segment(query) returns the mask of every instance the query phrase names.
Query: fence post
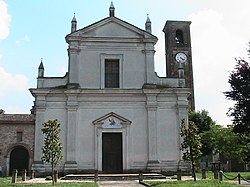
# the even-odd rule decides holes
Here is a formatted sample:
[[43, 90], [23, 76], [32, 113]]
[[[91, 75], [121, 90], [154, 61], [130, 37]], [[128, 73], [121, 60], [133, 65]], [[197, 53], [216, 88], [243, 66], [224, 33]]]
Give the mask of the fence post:
[[181, 169], [178, 169], [177, 172], [177, 180], [181, 180], [182, 174]]
[[202, 169], [202, 179], [206, 179], [206, 169]]
[[30, 177], [30, 179], [33, 179], [34, 177], [34, 170], [31, 170]]
[[240, 177], [240, 172], [238, 175], [238, 184], [241, 184]]
[[96, 183], [98, 180], [98, 170], [95, 170], [94, 177], [94, 182]]
[[26, 181], [26, 169], [24, 169], [22, 173], [22, 181]]
[[143, 180], [143, 175], [142, 171], [139, 171], [139, 182], [142, 182]]
[[17, 172], [19, 172], [15, 169], [14, 171], [13, 169], [12, 178], [12, 183], [16, 183], [17, 179]]
[[214, 179], [218, 179], [218, 170], [215, 170], [214, 173]]
[[219, 172], [219, 181], [223, 181], [223, 171], [221, 169]]

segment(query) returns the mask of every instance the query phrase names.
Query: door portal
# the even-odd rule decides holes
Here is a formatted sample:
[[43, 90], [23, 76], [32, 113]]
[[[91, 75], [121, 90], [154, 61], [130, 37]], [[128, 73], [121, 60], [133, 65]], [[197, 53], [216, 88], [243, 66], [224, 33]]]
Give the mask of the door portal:
[[10, 168], [9, 172], [11, 176], [14, 169], [17, 169], [18, 171], [18, 175], [19, 173], [20, 175], [25, 168], [28, 172], [29, 156], [29, 154], [27, 150], [23, 147], [20, 146], [15, 148], [11, 151], [10, 158]]
[[123, 169], [123, 165], [122, 148], [122, 133], [102, 133], [102, 172], [105, 173], [122, 173]]

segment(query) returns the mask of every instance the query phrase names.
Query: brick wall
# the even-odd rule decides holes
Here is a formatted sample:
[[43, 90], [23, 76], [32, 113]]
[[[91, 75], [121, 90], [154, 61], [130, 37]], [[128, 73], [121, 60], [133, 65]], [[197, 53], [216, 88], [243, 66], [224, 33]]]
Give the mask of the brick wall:
[[[24, 115], [16, 114], [11, 115], [7, 114], [1, 114], [0, 117], [0, 166], [2, 167], [2, 171], [5, 176], [6, 174], [8, 165], [10, 164], [6, 162], [9, 160], [11, 151], [17, 146], [22, 146], [26, 148], [30, 155], [30, 160], [33, 160], [34, 140], [34, 129], [35, 127], [33, 117], [32, 115], [22, 114]], [[18, 142], [17, 136], [17, 132], [21, 132], [22, 136], [22, 140]], [[30, 162], [29, 165], [31, 164]]]

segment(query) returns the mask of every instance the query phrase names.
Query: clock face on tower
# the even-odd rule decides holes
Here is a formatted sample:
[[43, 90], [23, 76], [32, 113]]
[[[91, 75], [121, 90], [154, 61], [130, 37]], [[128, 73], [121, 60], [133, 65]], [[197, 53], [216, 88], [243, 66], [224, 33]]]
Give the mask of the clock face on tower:
[[181, 52], [180, 52], [176, 54], [175, 59], [177, 62], [182, 63], [186, 62], [187, 61], [187, 57], [185, 53]]

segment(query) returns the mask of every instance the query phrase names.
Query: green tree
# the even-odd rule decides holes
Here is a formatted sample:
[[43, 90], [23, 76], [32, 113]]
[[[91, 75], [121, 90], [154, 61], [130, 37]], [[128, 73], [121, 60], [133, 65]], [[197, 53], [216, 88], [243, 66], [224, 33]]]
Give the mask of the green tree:
[[219, 153], [225, 156], [229, 159], [237, 158], [240, 150], [238, 145], [237, 144], [239, 137], [237, 134], [232, 131], [232, 128], [225, 128], [219, 125], [213, 125], [210, 130], [203, 133], [202, 132], [202, 137], [206, 137], [207, 140], [210, 145], [213, 149], [213, 152], [214, 154]]
[[51, 164], [52, 172], [52, 184], [54, 185], [56, 181], [56, 177], [55, 172], [58, 165], [62, 159], [63, 155], [62, 154], [62, 144], [60, 140], [60, 133], [61, 129], [60, 128], [60, 123], [57, 121], [59, 120], [48, 120], [47, 122], [43, 123], [43, 126], [42, 131], [44, 135], [44, 144], [42, 148], [43, 156], [42, 154], [42, 159], [43, 161]]
[[[206, 131], [209, 131], [212, 125], [215, 125], [215, 121], [209, 116], [209, 112], [203, 109], [204, 110], [198, 111], [190, 111], [189, 114], [189, 121], [195, 122], [194, 123], [198, 129], [198, 133], [202, 133]], [[207, 155], [212, 154], [212, 149], [208, 141], [207, 137], [205, 137], [203, 136], [201, 140], [202, 146], [201, 151], [203, 156]]]
[[234, 107], [229, 109], [228, 113], [227, 114], [233, 118], [234, 131], [239, 133], [246, 134], [250, 134], [250, 68], [248, 63], [243, 59], [236, 59], [236, 64], [235, 68], [230, 74], [229, 79], [228, 81], [231, 87], [232, 88], [228, 91], [224, 92], [225, 95], [227, 99], [235, 101]]
[[203, 109], [204, 110], [199, 111], [195, 112], [197, 111], [190, 111], [189, 114], [189, 121], [193, 121], [197, 127], [198, 128], [198, 132], [201, 133], [205, 131], [206, 131], [210, 130], [210, 126], [215, 124], [215, 121], [209, 116], [209, 112]]
[[[250, 150], [249, 146], [250, 142], [249, 133], [250, 135], [250, 67], [247, 61], [241, 58], [237, 58], [235, 59], [236, 63], [235, 68], [230, 74], [228, 82], [229, 82], [230, 86], [231, 87], [229, 91], [224, 92], [226, 98], [235, 102], [233, 107], [229, 108], [228, 115], [228, 116], [233, 117], [233, 128], [234, 132], [239, 133], [240, 133], [239, 137], [241, 137], [237, 143], [243, 147], [244, 147], [243, 151], [244, 155], [243, 157], [245, 162], [248, 163], [250, 162]], [[249, 44], [248, 54], [250, 57], [250, 41]]]
[[182, 143], [181, 144], [181, 149], [183, 152], [183, 159], [191, 162], [192, 170], [192, 174], [194, 177], [194, 181], [196, 181], [195, 167], [198, 162], [201, 155], [202, 154], [200, 150], [202, 145], [200, 136], [198, 132], [198, 129], [194, 123], [195, 122], [189, 121], [188, 127], [186, 124], [184, 118], [181, 123], [181, 136], [183, 139]]
[[249, 156], [250, 148], [250, 136], [245, 134], [235, 133], [232, 128], [226, 128], [219, 125], [212, 125], [210, 130], [205, 132], [201, 134], [202, 139], [206, 139], [209, 145], [213, 150], [214, 154], [218, 153], [223, 155], [228, 159], [238, 159], [239, 161], [243, 161], [247, 163], [249, 163], [250, 155]]

